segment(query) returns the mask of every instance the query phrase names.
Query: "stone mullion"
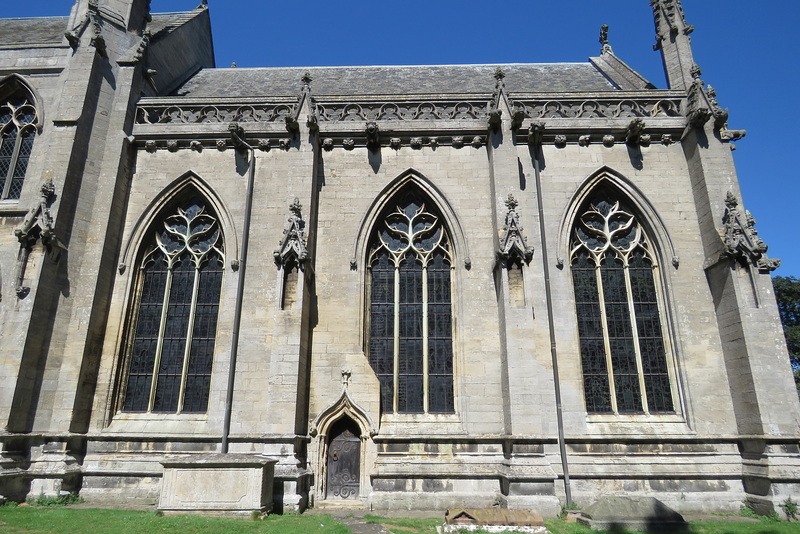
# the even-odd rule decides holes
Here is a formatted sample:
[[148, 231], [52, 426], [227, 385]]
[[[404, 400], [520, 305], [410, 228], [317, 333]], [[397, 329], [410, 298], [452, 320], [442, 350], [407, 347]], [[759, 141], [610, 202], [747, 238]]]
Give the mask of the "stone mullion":
[[429, 315], [428, 304], [428, 288], [427, 265], [427, 261], [424, 261], [422, 269], [422, 304], [423, 310], [422, 323], [423, 345], [422, 343], [423, 353], [423, 410], [426, 415], [429, 411], [429, 328], [428, 319]]
[[397, 413], [399, 405], [398, 386], [399, 388], [399, 355], [400, 333], [400, 319], [399, 315], [400, 303], [400, 286], [399, 263], [400, 259], [395, 258], [394, 285], [394, 313], [393, 336], [394, 340], [393, 345], [393, 413]]
[[643, 366], [636, 315], [631, 282], [629, 268], [627, 261], [623, 269], [628, 303], [634, 350], [635, 350], [636, 362], [642, 409], [647, 414], [649, 414], [649, 408], [646, 395]]
[[152, 412], [154, 406], [156, 390], [158, 378], [158, 371], [160, 363], [167, 317], [171, 287], [173, 276], [173, 263], [170, 259], [167, 272], [167, 280], [165, 286], [164, 295], [162, 303], [162, 311], [159, 328], [158, 338], [154, 360], [150, 391], [147, 412]]
[[595, 269], [598, 291], [598, 299], [601, 316], [606, 363], [608, 377], [609, 379], [609, 388], [611, 407], [614, 414], [618, 416], [618, 410], [616, 398], [616, 391], [611, 353], [610, 338], [608, 330], [608, 323], [602, 278], [600, 263], [596, 263]]
[[189, 361], [191, 353], [194, 324], [197, 304], [200, 276], [199, 266], [195, 266], [195, 274], [193, 286], [193, 290], [189, 316], [188, 320], [186, 342], [183, 361], [177, 413], [180, 414], [183, 409], [187, 376], [188, 372]]

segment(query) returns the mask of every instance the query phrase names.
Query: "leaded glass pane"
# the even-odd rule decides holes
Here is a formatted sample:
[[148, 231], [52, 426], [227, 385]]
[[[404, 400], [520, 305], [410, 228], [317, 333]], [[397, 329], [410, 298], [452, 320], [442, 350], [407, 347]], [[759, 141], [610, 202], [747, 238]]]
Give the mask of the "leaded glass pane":
[[123, 407], [124, 411], [142, 412], [148, 409], [153, 370], [155, 360], [162, 314], [164, 293], [166, 285], [168, 270], [165, 257], [158, 250], [142, 269], [142, 286], [128, 378], [125, 400]]
[[2, 134], [0, 144], [0, 192], [3, 198], [16, 199], [20, 197], [24, 179], [26, 173], [34, 139], [36, 134], [35, 125], [38, 119], [35, 108], [24, 98], [14, 97], [5, 102], [0, 108], [0, 130]]
[[422, 321], [423, 317], [422, 264], [413, 257], [407, 256], [401, 264], [397, 273], [399, 277], [399, 356], [398, 410], [401, 412], [416, 413], [424, 411], [423, 374], [423, 340]]
[[[207, 213], [199, 200], [191, 199], [164, 220], [161, 227], [154, 232], [155, 242], [151, 252], [144, 254], [139, 314], [131, 358], [128, 392], [123, 407], [125, 411], [184, 412], [204, 413], [207, 407], [224, 261], [220, 231], [216, 219]], [[157, 366], [156, 386], [150, 406], [153, 366]], [[168, 306], [162, 309], [165, 298]], [[183, 407], [179, 403], [183, 393]]]
[[394, 369], [394, 267], [390, 262], [388, 250], [380, 249], [371, 268], [371, 295], [369, 361], [381, 384], [381, 395], [382, 411], [387, 412], [393, 411], [394, 383], [393, 375]]
[[158, 374], [153, 411], [158, 412], [177, 412], [183, 371], [183, 365], [188, 333], [188, 323], [190, 315], [195, 275], [195, 269], [189, 253], [185, 253], [177, 261], [173, 269], [163, 340], [162, 350]]
[[[372, 245], [369, 260], [371, 272], [369, 361], [381, 384], [382, 409], [386, 412], [395, 410], [405, 413], [420, 413], [426, 410], [450, 414], [453, 410], [452, 341], [450, 278], [450, 262], [445, 231], [438, 218], [416, 194], [410, 193], [382, 215]], [[427, 377], [428, 391], [423, 389]], [[399, 288], [399, 294], [394, 294], [394, 287]], [[426, 350], [428, 359], [427, 369], [425, 365]], [[395, 349], [398, 357], [396, 364], [394, 359]], [[422, 323], [427, 312], [427, 324]], [[396, 321], [398, 332], [393, 329]], [[428, 286], [424, 295], [425, 282]]]
[[454, 411], [453, 394], [452, 313], [450, 291], [451, 279], [451, 269], [448, 259], [443, 251], [437, 250], [427, 268], [428, 282], [428, 337], [429, 364], [428, 368], [429, 378], [429, 411], [433, 413], [450, 413]]
[[191, 349], [189, 360], [184, 397], [183, 412], [206, 413], [210, 386], [211, 374], [223, 269], [223, 264], [219, 255], [214, 252], [209, 259], [198, 269], [199, 282], [198, 287]]
[[603, 329], [597, 282], [596, 268], [588, 253], [584, 251], [573, 260], [572, 271], [576, 300], [576, 304], [586, 405], [589, 413], [607, 413], [612, 411], [609, 381], [604, 346]]
[[[611, 412], [615, 408], [610, 398], [613, 391], [617, 413], [633, 413], [643, 411], [642, 395], [646, 395], [648, 412], [673, 412], [662, 331], [648, 243], [641, 227], [630, 209], [602, 190], [585, 205], [575, 227], [571, 244], [573, 281], [575, 293], [587, 409], [591, 413]], [[603, 289], [597, 287], [597, 272], [598, 268]]]
[[641, 251], [636, 251], [632, 256], [629, 268], [639, 339], [646, 393], [650, 412], [672, 412], [674, 409], [672, 401], [666, 358], [652, 268], [649, 261]]

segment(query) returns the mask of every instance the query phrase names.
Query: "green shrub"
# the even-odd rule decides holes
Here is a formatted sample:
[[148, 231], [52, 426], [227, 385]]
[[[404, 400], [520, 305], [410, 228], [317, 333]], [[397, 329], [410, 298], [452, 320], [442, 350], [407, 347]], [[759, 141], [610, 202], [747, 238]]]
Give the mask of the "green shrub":
[[26, 501], [31, 505], [40, 507], [57, 506], [65, 506], [71, 504], [76, 504], [85, 502], [83, 498], [76, 493], [73, 492], [66, 495], [51, 496], [47, 496], [42, 493], [37, 498], [30, 498]]
[[782, 506], [787, 517], [788, 521], [796, 520], [798, 513], [798, 504], [789, 497], [787, 498], [781, 506]]

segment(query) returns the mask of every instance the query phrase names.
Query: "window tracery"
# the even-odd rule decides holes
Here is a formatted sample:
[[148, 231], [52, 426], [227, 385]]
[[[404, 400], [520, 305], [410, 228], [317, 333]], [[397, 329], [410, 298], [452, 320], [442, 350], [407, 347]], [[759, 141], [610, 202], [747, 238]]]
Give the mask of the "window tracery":
[[417, 195], [409, 193], [396, 204], [394, 209], [385, 213], [373, 238], [368, 259], [370, 269], [369, 308], [369, 361], [380, 382], [383, 413], [450, 413], [454, 412], [451, 289], [451, 272], [452, 260], [449, 238], [439, 216], [427, 208], [425, 202]]
[[11, 199], [19, 199], [34, 141], [39, 118], [35, 107], [26, 97], [13, 96], [4, 102], [0, 100], [0, 200]]
[[138, 296], [123, 410], [133, 412], [206, 413], [209, 392], [224, 260], [223, 241], [219, 223], [200, 200], [192, 199], [177, 208], [176, 212], [164, 219], [160, 227], [154, 231], [152, 241], [139, 266]]
[[644, 231], [633, 211], [612, 195], [602, 191], [586, 203], [574, 226], [571, 242], [571, 264], [576, 303], [586, 404], [588, 413], [670, 413], [674, 411], [654, 272], [658, 267], [655, 256]]

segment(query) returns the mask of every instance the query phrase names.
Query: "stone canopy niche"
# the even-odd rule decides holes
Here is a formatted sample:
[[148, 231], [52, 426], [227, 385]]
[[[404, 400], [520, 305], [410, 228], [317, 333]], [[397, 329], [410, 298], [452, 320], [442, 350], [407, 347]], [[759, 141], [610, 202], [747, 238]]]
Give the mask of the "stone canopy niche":
[[167, 512], [217, 512], [246, 513], [254, 511], [270, 511], [272, 507], [274, 467], [278, 460], [267, 457], [243, 454], [203, 454], [186, 456], [168, 456], [161, 462], [164, 468], [161, 491], [158, 509]]

